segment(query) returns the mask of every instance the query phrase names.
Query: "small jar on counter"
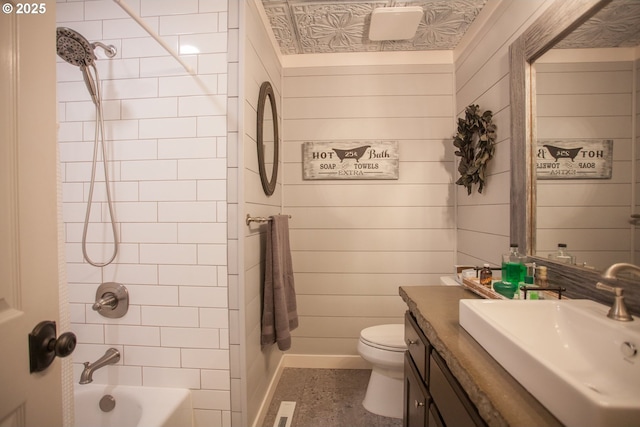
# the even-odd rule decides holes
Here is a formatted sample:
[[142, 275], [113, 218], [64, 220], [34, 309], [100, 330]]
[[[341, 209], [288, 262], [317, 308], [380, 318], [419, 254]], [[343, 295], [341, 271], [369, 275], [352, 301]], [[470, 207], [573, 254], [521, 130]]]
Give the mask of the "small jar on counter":
[[480, 283], [481, 286], [491, 289], [492, 285], [492, 271], [489, 264], [485, 263], [480, 271], [479, 275]]

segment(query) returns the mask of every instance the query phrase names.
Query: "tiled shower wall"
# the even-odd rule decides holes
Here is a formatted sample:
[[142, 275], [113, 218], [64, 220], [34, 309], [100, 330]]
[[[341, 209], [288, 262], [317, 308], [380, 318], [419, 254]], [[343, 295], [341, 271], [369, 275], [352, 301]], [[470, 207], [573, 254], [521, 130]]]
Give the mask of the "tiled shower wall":
[[[118, 365], [99, 370], [94, 376], [95, 382], [152, 386], [186, 387], [192, 389], [196, 425], [230, 425], [231, 414], [227, 265], [227, 126], [228, 19], [227, 0], [186, 0], [178, 2], [154, 0], [132, 0], [125, 2], [197, 72], [193, 77], [113, 1], [57, 1], [57, 25], [73, 28], [90, 40], [115, 45], [119, 52], [114, 59], [107, 59], [98, 48], [107, 146], [117, 228], [121, 243], [117, 261], [101, 269], [82, 261], [81, 238], [89, 185], [94, 135], [94, 108], [78, 68], [58, 60], [59, 144], [63, 178], [63, 204], [72, 325], [80, 343], [73, 356], [76, 381], [85, 361], [96, 361], [110, 346], [121, 350], [123, 358]], [[112, 248], [102, 171], [99, 165], [88, 239], [88, 252], [96, 261], [109, 258]], [[129, 290], [131, 305], [126, 316], [120, 319], [105, 319], [91, 309], [98, 284], [111, 281], [123, 283]]]

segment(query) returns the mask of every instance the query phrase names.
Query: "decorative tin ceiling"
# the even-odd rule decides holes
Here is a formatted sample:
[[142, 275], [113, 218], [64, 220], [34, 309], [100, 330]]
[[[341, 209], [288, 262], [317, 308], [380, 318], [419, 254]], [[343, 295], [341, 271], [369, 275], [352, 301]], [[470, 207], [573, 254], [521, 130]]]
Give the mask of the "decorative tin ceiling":
[[[447, 50], [454, 49], [488, 0], [261, 0], [280, 50], [283, 55], [318, 53], [355, 52]], [[640, 0], [615, 0], [593, 17], [555, 47], [570, 48], [591, 47], [627, 47], [640, 45]], [[421, 6], [425, 12], [414, 38], [400, 41], [372, 41], [368, 39], [369, 25], [372, 9], [380, 7], [399, 7], [404, 6]]]
[[[485, 4], [487, 0], [409, 0], [405, 1], [393, 0], [335, 0], [331, 1], [305, 0], [261, 0], [282, 54], [294, 54], [352, 52], [446, 50], [455, 48], [458, 43]], [[372, 41], [368, 39], [370, 16], [375, 7], [421, 6], [425, 12], [414, 38], [408, 40], [388, 41]]]
[[589, 47], [593, 48], [616, 47], [634, 47], [640, 45], [640, 0], [615, 0], [598, 12], [594, 17], [587, 21], [571, 33], [562, 41], [555, 46], [558, 48], [576, 48]]

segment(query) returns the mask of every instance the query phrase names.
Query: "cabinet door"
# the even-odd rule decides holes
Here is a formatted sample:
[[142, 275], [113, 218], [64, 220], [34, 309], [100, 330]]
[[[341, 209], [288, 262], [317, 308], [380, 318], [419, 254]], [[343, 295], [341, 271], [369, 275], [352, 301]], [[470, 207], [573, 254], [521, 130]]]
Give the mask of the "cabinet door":
[[430, 380], [429, 391], [445, 425], [459, 427], [469, 427], [482, 426], [486, 425], [477, 412], [474, 406], [460, 385], [450, 372], [446, 364], [436, 351], [432, 351], [430, 361]]
[[405, 342], [411, 357], [418, 371], [420, 377], [428, 386], [428, 379], [429, 377], [428, 368], [429, 346], [428, 341], [420, 329], [409, 311], [407, 311], [405, 315]]
[[405, 352], [404, 371], [404, 398], [403, 421], [403, 427], [428, 427], [427, 416], [429, 406], [431, 400], [427, 391], [412, 360], [408, 351]]
[[443, 422], [434, 403], [432, 402], [429, 407], [428, 416], [428, 427], [445, 427]]

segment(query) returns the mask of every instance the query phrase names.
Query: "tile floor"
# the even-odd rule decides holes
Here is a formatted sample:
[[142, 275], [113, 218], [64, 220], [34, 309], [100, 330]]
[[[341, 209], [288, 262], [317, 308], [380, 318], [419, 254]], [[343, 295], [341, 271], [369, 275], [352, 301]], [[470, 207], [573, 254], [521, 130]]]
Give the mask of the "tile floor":
[[263, 427], [273, 427], [281, 401], [295, 401], [296, 405], [291, 427], [397, 427], [402, 427], [402, 420], [374, 415], [365, 410], [362, 404], [371, 371], [358, 369], [327, 369], [285, 368], [279, 381], [264, 422]]

